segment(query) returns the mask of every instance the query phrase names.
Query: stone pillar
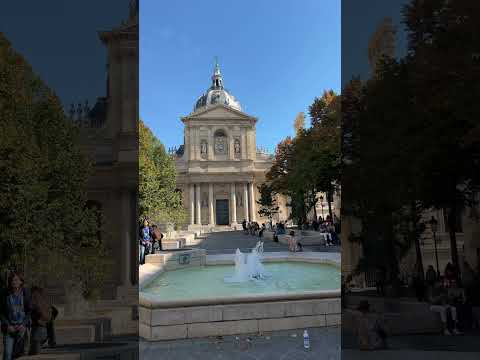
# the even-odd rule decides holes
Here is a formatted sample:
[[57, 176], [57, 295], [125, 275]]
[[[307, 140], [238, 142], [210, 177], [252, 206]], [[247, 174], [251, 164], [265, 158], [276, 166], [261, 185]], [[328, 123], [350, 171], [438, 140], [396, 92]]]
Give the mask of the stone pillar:
[[237, 224], [236, 209], [236, 200], [235, 183], [231, 183], [230, 185], [231, 201], [231, 223], [232, 225]]
[[189, 142], [189, 160], [195, 160], [195, 133], [194, 128], [193, 128], [188, 125]]
[[201, 225], [201, 186], [202, 185], [198, 184], [196, 186], [196, 204], [197, 216], [196, 223], [197, 225]]
[[210, 128], [208, 134], [208, 151], [207, 155], [208, 160], [213, 160], [214, 158], [214, 141], [213, 130], [214, 129]]
[[241, 158], [242, 160], [247, 158], [246, 153], [246, 144], [245, 131], [246, 131], [243, 127], [241, 130], [240, 144], [241, 148]]
[[214, 206], [213, 201], [214, 203], [213, 189], [213, 185], [211, 182], [209, 185], [209, 225], [215, 225], [215, 221]]
[[190, 184], [189, 205], [190, 203], [190, 224], [193, 225], [195, 224], [195, 197], [194, 186], [196, 186], [192, 183], [193, 184]]
[[244, 197], [243, 195], [244, 201], [243, 200], [244, 210], [244, 216], [245, 220], [249, 221], [249, 208], [248, 203], [249, 199], [248, 194], [248, 187], [247, 183], [245, 183], [243, 184], [244, 190]]
[[253, 182], [249, 184], [250, 192], [250, 201], [249, 206], [251, 213], [251, 221], [256, 221], [256, 210], [255, 195]]
[[228, 138], [229, 144], [228, 143], [229, 149], [229, 159], [232, 160], [234, 159], [234, 138], [232, 134], [230, 134]]
[[[124, 221], [120, 223], [124, 225], [122, 226], [123, 244], [123, 254], [124, 262], [122, 276], [122, 285], [126, 286], [131, 285], [130, 263], [131, 253], [131, 249], [130, 245], [131, 241], [131, 234], [130, 221]], [[131, 217], [131, 213], [130, 194], [127, 190], [121, 192], [121, 198], [123, 218], [127, 220]]]

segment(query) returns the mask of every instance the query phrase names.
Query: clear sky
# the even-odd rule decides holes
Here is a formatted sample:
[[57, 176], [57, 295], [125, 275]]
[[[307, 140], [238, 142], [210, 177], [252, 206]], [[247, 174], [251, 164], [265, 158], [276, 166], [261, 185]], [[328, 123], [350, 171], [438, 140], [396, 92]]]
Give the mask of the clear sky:
[[240, 102], [245, 112], [259, 118], [257, 125], [257, 146], [273, 151], [277, 143], [287, 136], [293, 134], [293, 123], [297, 114], [302, 111], [307, 114], [309, 104], [326, 89], [340, 91], [340, 0], [309, 0], [287, 1], [272, 0], [210, 1], [182, 0], [170, 1], [142, 0], [140, 8], [140, 116], [167, 147], [183, 144], [183, 124], [179, 118], [190, 113], [196, 100], [210, 85], [214, 62], [214, 56], [218, 56], [225, 86]]
[[108, 30], [119, 25], [121, 21], [128, 18], [129, 10], [129, 0], [85, 0], [79, 1], [49, 0], [47, 1], [3, 1], [0, 10], [0, 32], [4, 33], [16, 51], [23, 55], [31, 65], [33, 69], [58, 95], [67, 109], [71, 102], [79, 103], [88, 100], [92, 106], [98, 96], [106, 96], [106, 76], [107, 50], [98, 37], [98, 30]]

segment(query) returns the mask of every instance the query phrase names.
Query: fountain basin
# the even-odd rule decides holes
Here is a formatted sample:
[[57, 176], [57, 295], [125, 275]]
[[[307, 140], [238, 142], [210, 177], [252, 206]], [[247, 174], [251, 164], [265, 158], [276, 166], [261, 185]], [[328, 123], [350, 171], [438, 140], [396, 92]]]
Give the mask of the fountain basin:
[[[251, 284], [247, 284], [251, 291], [242, 291], [245, 284], [228, 284], [227, 288], [219, 289], [227, 264], [233, 272], [234, 255], [210, 255], [206, 257], [206, 266], [194, 270], [190, 275], [196, 273], [196, 278], [191, 277], [191, 283], [186, 282], [182, 297], [181, 285], [168, 294], [168, 283], [161, 284], [162, 278], [167, 281], [176, 281], [182, 278], [180, 270], [164, 273], [165, 269], [159, 266], [156, 272], [150, 268], [149, 282], [140, 280], [140, 335], [148, 340], [162, 340], [262, 332], [276, 330], [339, 325], [341, 312], [340, 303], [340, 254], [328, 253], [267, 253], [262, 261], [273, 276], [286, 273], [280, 270], [284, 265], [297, 271], [293, 276], [297, 279], [303, 272], [306, 278], [310, 268], [311, 279], [322, 273], [322, 269], [330, 274], [331, 278], [321, 286], [322, 281], [318, 282], [316, 287], [314, 281], [303, 289], [294, 287], [302, 285], [299, 281], [276, 284], [264, 284], [258, 288]], [[210, 279], [206, 288], [199, 292], [193, 289], [205, 287], [205, 279]], [[218, 274], [217, 280], [212, 279], [211, 274]], [[228, 286], [232, 286], [232, 291], [228, 292]], [[204, 274], [206, 278], [200, 282]]]

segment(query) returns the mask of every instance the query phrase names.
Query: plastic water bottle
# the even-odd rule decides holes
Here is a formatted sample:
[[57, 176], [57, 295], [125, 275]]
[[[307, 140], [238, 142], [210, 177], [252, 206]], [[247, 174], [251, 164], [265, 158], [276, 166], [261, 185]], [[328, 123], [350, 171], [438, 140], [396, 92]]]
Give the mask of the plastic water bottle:
[[304, 330], [303, 337], [304, 343], [304, 347], [307, 351], [310, 347], [310, 342], [309, 335], [307, 330]]

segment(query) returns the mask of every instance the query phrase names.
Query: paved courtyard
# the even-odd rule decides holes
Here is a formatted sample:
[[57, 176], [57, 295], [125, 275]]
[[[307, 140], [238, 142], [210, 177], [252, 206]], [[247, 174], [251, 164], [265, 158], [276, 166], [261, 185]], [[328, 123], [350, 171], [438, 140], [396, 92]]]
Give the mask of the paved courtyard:
[[[264, 241], [264, 251], [269, 252], [288, 251], [288, 246], [283, 244], [274, 242], [268, 239], [244, 234], [243, 231], [229, 231], [225, 232], [216, 232], [203, 235], [199, 244], [194, 247], [206, 249], [208, 254], [229, 253], [234, 253], [238, 247], [243, 252], [248, 251], [254, 247], [256, 243], [260, 240]], [[318, 245], [320, 246], [306, 246], [303, 251], [340, 252], [340, 246], [332, 246], [328, 247]]]
[[374, 360], [379, 359], [385, 359], [394, 360], [399, 359], [420, 360], [442, 360], [450, 359], [461, 360], [480, 359], [480, 350], [479, 333], [471, 333], [460, 336], [446, 336], [434, 334], [422, 334], [393, 336], [388, 339], [388, 350], [366, 352], [357, 350], [358, 348], [356, 338], [344, 330], [342, 336], [342, 359], [370, 359]]
[[289, 330], [263, 334], [230, 336], [218, 338], [209, 338], [181, 340], [158, 342], [141, 342], [140, 347], [140, 359], [145, 360], [202, 360], [207, 359], [212, 360], [217, 359], [236, 360], [341, 360], [340, 351], [341, 340], [340, 335], [340, 328], [331, 327], [309, 329], [311, 347], [309, 351], [303, 348], [303, 330]]

